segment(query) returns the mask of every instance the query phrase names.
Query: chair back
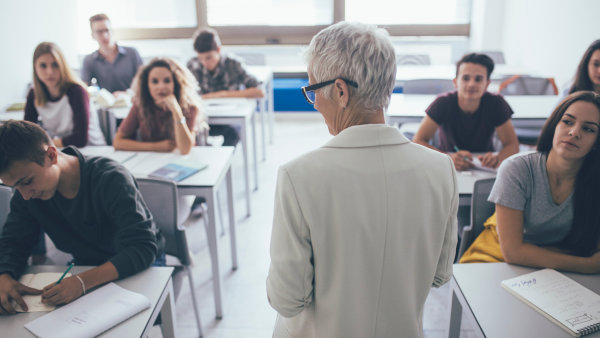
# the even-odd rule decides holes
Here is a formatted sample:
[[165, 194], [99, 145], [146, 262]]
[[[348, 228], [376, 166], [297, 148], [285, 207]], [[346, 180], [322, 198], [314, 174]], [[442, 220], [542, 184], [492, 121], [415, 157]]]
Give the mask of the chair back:
[[452, 80], [448, 79], [414, 79], [404, 81], [402, 88], [402, 92], [405, 94], [438, 94], [454, 90], [454, 85]]
[[477, 180], [474, 185], [471, 202], [471, 224], [468, 226], [463, 228], [462, 236], [457, 259], [459, 259], [477, 237], [484, 229], [483, 223], [495, 212], [495, 204], [487, 200], [495, 182], [495, 177], [491, 178]]
[[0, 184], [0, 233], [1, 233], [9, 212], [10, 210], [10, 201], [12, 197], [13, 193], [13, 188]]
[[505, 95], [558, 95], [558, 88], [555, 83], [554, 78], [549, 78], [516, 75], [514, 75], [500, 84], [499, 93]]
[[181, 264], [186, 266], [191, 264], [191, 260], [189, 252], [187, 239], [184, 226], [178, 226], [178, 196], [177, 185], [172, 181], [153, 178], [137, 178], [138, 187], [157, 227], [165, 239], [165, 253], [176, 257], [180, 260]]
[[404, 65], [431, 65], [431, 59], [429, 55], [407, 54], [396, 54], [396, 62], [397, 66]]

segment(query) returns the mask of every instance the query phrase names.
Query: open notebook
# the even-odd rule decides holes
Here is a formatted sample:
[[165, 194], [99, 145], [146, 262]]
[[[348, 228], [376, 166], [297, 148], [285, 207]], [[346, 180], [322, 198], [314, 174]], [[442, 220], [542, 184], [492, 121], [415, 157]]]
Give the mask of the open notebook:
[[600, 330], [600, 295], [597, 294], [561, 273], [551, 269], [544, 269], [500, 282], [502, 287], [543, 315], [558, 325], [573, 336], [578, 337]]
[[[61, 277], [64, 274], [60, 272], [44, 272], [42, 273], [22, 275], [18, 282], [30, 287], [41, 290], [47, 285], [57, 282]], [[41, 295], [23, 295], [23, 299], [28, 307], [28, 312], [46, 312], [54, 310], [55, 306], [48, 305], [41, 302]], [[13, 301], [13, 306], [17, 312], [26, 312], [17, 303]], [[70, 277], [71, 273], [67, 273], [64, 277]]]
[[110, 283], [95, 290], [76, 300], [26, 324], [25, 328], [38, 337], [74, 338], [81, 337], [94, 337], [118, 324], [150, 306], [150, 301], [143, 295], [125, 289], [113, 283]]

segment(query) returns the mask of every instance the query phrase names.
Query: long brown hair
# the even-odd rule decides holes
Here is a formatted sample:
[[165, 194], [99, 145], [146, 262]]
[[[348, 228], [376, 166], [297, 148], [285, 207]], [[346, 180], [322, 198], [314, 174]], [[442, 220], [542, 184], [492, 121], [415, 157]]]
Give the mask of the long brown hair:
[[40, 79], [36, 72], [36, 62], [39, 57], [46, 54], [50, 54], [55, 60], [58, 66], [60, 74], [59, 87], [59, 92], [61, 97], [73, 84], [79, 85], [86, 89], [86, 86], [70, 68], [66, 62], [64, 55], [58, 46], [51, 42], [42, 42], [35, 48], [33, 56], [33, 79], [35, 99], [35, 105], [39, 107], [45, 106], [49, 99], [47, 95], [48, 91], [45, 84]]
[[[566, 249], [578, 256], [590, 256], [596, 251], [600, 234], [600, 136], [598, 136], [592, 149], [586, 156], [576, 178], [573, 203], [574, 209], [572, 227], [568, 235], [558, 244], [561, 248]], [[537, 147], [538, 151], [548, 154], [552, 148], [552, 144], [556, 128], [569, 106], [578, 101], [590, 102], [600, 111], [600, 95], [590, 91], [577, 91], [560, 102], [543, 127]]]
[[569, 95], [577, 91], [588, 90], [594, 91], [594, 85], [591, 80], [589, 75], [588, 68], [589, 63], [592, 55], [596, 50], [600, 50], [600, 39], [593, 41], [592, 43], [585, 52], [577, 68], [574, 82], [569, 91]]
[[[154, 58], [146, 65], [139, 69], [133, 81], [132, 86], [134, 93], [134, 101], [140, 108], [145, 116], [151, 115], [158, 109], [150, 93], [148, 84], [150, 71], [157, 67], [162, 67], [168, 69], [171, 73], [173, 77], [174, 89], [174, 94], [179, 104], [184, 112], [188, 112], [192, 109], [197, 109], [198, 113], [196, 119], [196, 130], [201, 131], [208, 128], [207, 119], [204, 113], [200, 97], [198, 93], [198, 85], [196, 79], [190, 71], [175, 60], [168, 58]], [[152, 118], [144, 119], [152, 124]], [[152, 131], [154, 127], [150, 125], [149, 127]], [[171, 119], [166, 123], [173, 123]]]

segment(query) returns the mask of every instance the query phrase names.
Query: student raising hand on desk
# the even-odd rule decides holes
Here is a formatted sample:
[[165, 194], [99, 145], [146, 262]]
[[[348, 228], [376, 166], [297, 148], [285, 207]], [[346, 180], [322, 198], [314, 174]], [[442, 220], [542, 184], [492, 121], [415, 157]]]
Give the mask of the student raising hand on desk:
[[[141, 68], [135, 78], [133, 86], [135, 92], [134, 103], [128, 115], [119, 128], [113, 142], [115, 149], [121, 150], [169, 152], [177, 149], [182, 154], [188, 154], [196, 143], [196, 133], [206, 133], [207, 127], [206, 119], [201, 109], [200, 98], [197, 93], [197, 86], [194, 77], [186, 68], [179, 65], [176, 61], [166, 58], [155, 58], [147, 65]], [[135, 139], [138, 133], [140, 140]]]

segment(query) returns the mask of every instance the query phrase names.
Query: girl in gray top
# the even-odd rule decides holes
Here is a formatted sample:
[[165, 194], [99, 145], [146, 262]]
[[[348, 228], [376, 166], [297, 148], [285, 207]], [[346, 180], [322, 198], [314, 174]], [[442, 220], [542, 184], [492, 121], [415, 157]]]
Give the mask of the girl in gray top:
[[600, 95], [588, 91], [574, 93], [563, 100], [548, 119], [542, 131], [536, 154], [515, 155], [501, 165], [496, 182], [488, 200], [496, 204], [497, 228], [502, 253], [506, 262], [527, 266], [544, 267], [583, 273], [600, 273], [600, 174], [600, 139], [598, 135], [600, 128]]

